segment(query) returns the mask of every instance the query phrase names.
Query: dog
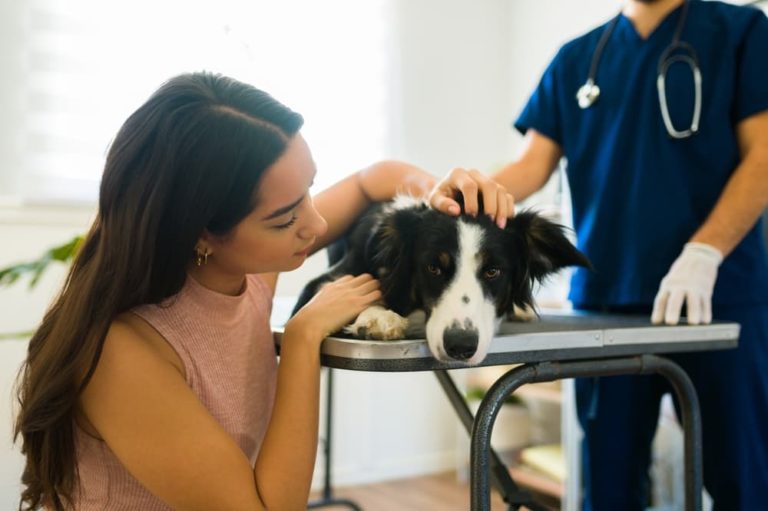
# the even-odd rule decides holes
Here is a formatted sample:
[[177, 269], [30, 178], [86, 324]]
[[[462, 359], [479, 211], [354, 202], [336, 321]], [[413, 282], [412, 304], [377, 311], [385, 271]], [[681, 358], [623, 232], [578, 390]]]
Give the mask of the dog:
[[[433, 357], [444, 362], [462, 361], [468, 365], [478, 365], [485, 357], [493, 336], [502, 320], [515, 310], [534, 311], [533, 286], [565, 266], [577, 265], [591, 268], [590, 262], [567, 238], [565, 228], [531, 211], [523, 211], [509, 219], [504, 229], [499, 228], [491, 218], [481, 212], [476, 216], [465, 214], [453, 217], [430, 208], [424, 201], [402, 196], [390, 202], [374, 205], [365, 212], [339, 241], [329, 247], [330, 269], [305, 285], [295, 307], [294, 313], [312, 298], [321, 286], [346, 274], [357, 275], [367, 272], [380, 280], [382, 300], [363, 311], [344, 331], [356, 338], [381, 340], [404, 339], [409, 331], [424, 332]], [[426, 324], [418, 327], [419, 315]]]

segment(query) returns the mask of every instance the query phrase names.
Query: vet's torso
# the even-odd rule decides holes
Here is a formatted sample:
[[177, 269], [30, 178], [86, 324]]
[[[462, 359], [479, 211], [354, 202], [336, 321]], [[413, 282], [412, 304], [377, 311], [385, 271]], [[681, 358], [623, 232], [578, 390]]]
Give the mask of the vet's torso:
[[[656, 83], [659, 57], [672, 40], [681, 9], [674, 10], [645, 40], [639, 36], [628, 19], [621, 16], [600, 57], [596, 79], [602, 93], [594, 105], [582, 111], [574, 95], [586, 79], [596, 45], [606, 25], [563, 46], [515, 126], [522, 129], [533, 128], [560, 143], [568, 162], [567, 172], [573, 201], [573, 214], [579, 248], [588, 255], [597, 271], [575, 270], [570, 298], [575, 302], [609, 305], [651, 304], [662, 278], [686, 242], [707, 217], [741, 158], [735, 131], [736, 123], [768, 107], [768, 89], [754, 86], [768, 78], [764, 63], [766, 20], [761, 12], [720, 3], [693, 1], [681, 37], [696, 49], [703, 80], [700, 131], [689, 139], [670, 139], [661, 116]], [[721, 266], [713, 300], [717, 303], [759, 303], [768, 301], [768, 260], [757, 224]], [[671, 119], [678, 130], [689, 127], [693, 115], [694, 87], [691, 70], [685, 64], [674, 64], [665, 77]], [[750, 54], [743, 50], [749, 42]]]

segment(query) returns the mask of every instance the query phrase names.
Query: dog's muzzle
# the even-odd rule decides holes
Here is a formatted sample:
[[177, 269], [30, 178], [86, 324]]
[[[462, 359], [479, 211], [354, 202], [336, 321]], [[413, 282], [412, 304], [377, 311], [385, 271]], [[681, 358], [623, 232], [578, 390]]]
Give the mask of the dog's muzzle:
[[470, 323], [462, 327], [456, 321], [452, 326], [445, 329], [443, 333], [443, 345], [447, 355], [456, 360], [466, 360], [472, 357], [477, 350], [479, 337], [477, 329]]

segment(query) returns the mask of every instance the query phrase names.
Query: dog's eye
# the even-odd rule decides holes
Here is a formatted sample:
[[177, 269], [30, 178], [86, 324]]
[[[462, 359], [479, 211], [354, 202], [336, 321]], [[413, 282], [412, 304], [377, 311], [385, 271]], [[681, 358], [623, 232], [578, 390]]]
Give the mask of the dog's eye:
[[428, 264], [427, 267], [428, 272], [432, 274], [433, 275], [437, 276], [441, 275], [442, 271], [440, 267], [436, 265], [430, 264]]
[[494, 279], [500, 276], [501, 274], [501, 270], [497, 268], [489, 268], [484, 271], [484, 278], [489, 279]]

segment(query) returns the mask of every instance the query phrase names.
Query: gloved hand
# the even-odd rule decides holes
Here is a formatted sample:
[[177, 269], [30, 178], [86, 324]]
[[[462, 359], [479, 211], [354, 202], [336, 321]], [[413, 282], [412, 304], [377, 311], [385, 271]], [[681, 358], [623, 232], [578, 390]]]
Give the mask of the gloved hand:
[[687, 319], [689, 324], [710, 323], [712, 319], [711, 304], [711, 299], [717, 275], [718, 268], [723, 259], [723, 255], [719, 250], [708, 244], [695, 242], [688, 242], [682, 252], [672, 265], [666, 276], [662, 279], [659, 290], [655, 298], [651, 321], [655, 324], [663, 322], [671, 325], [678, 324], [683, 303], [687, 304]]

